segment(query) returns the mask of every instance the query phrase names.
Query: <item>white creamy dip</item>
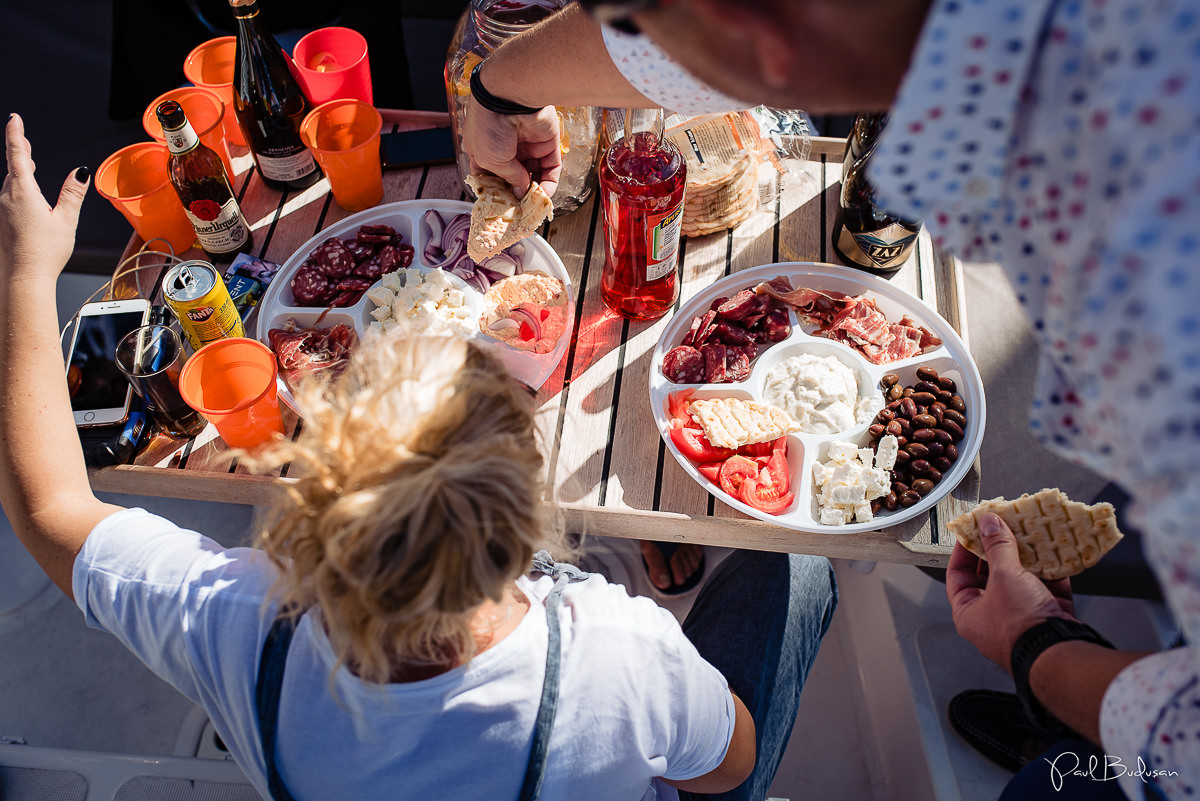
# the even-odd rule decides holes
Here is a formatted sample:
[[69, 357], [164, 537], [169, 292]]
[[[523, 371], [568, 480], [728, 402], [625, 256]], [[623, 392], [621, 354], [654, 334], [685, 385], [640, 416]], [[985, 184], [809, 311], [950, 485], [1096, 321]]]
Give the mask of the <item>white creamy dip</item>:
[[764, 398], [766, 402], [783, 410], [799, 423], [801, 432], [817, 434], [828, 434], [844, 431], [870, 419], [875, 412], [875, 398], [861, 396], [856, 373], [836, 357], [799, 354], [788, 358], [771, 369], [767, 374], [764, 389]]

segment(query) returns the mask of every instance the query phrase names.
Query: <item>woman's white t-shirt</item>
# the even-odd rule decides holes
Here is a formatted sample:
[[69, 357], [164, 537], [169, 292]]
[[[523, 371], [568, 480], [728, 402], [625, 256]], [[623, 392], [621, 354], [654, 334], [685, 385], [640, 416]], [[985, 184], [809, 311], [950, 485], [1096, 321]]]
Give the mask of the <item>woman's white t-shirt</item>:
[[[363, 683], [343, 667], [334, 671], [334, 654], [313, 611], [302, 618], [290, 649], [281, 697], [278, 764], [286, 786], [297, 799], [516, 799], [524, 774], [543, 682], [548, 634], [543, 602], [554, 582], [544, 576], [517, 581], [533, 605], [512, 634], [465, 665], [425, 681], [380, 686]], [[629, 596], [624, 588], [596, 576], [566, 587], [560, 622], [564, 640], [560, 698], [541, 798], [604, 801], [674, 798], [674, 790], [653, 778], [691, 779], [715, 769], [722, 761], [734, 730], [734, 704], [724, 677], [698, 654], [671, 615], [647, 598]], [[112, 632], [157, 674], [204, 708], [241, 768], [264, 796], [269, 798], [253, 702], [258, 659], [276, 607], [266, 599], [277, 572], [264, 553], [248, 548], [225, 549], [210, 539], [138, 508], [111, 514], [92, 531], [74, 565], [73, 593], [90, 626]]]

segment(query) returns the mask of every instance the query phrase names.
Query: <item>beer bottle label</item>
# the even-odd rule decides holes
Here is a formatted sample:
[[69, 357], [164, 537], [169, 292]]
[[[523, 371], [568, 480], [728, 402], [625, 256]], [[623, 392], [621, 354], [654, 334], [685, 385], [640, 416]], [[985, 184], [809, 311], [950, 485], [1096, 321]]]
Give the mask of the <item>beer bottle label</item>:
[[231, 197], [223, 206], [212, 200], [204, 199], [195, 200], [184, 209], [195, 231], [202, 248], [209, 253], [228, 253], [238, 250], [246, 240], [249, 232], [235, 198]]
[[649, 214], [646, 219], [647, 231], [647, 254], [646, 281], [659, 280], [672, 273], [676, 269], [677, 254], [681, 230], [683, 204], [682, 202], [673, 209], [663, 214]]
[[[867, 265], [882, 269], [898, 268], [907, 260], [917, 239], [918, 234], [898, 224], [893, 224], [882, 229], [867, 232], [850, 234], [857, 248], [871, 263]], [[849, 232], [843, 227], [843, 237]]]
[[312, 173], [316, 168], [316, 163], [310, 151], [302, 147], [298, 152], [279, 155], [272, 155], [264, 153], [257, 153], [257, 162], [260, 170], [266, 178], [277, 181], [286, 182], [299, 179]]
[[199, 144], [199, 140], [190, 122], [185, 121], [181, 129], [173, 130], [162, 130], [170, 153], [178, 155], [189, 152]]

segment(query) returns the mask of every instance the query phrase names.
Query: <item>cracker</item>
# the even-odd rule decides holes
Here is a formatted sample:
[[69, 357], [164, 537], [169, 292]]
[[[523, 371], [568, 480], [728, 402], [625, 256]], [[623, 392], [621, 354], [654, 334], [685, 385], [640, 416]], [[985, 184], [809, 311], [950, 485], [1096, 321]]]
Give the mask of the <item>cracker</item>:
[[735, 398], [715, 398], [691, 401], [687, 407], [690, 414], [700, 425], [707, 439], [713, 446], [735, 449], [744, 445], [772, 441], [787, 433], [799, 430], [800, 425], [785, 412], [775, 407]]
[[479, 264], [511, 245], [535, 233], [539, 226], [553, 217], [553, 203], [538, 182], [533, 182], [524, 198], [518, 202], [507, 182], [496, 176], [471, 174], [465, 180], [477, 197], [472, 209], [470, 232], [468, 239], [468, 255]]
[[981, 515], [989, 512], [998, 514], [1015, 533], [1022, 565], [1040, 578], [1051, 580], [1073, 576], [1096, 564], [1123, 536], [1117, 527], [1114, 507], [1108, 503], [1089, 505], [1069, 500], [1059, 489], [1044, 489], [1032, 495], [1025, 494], [1012, 501], [998, 498], [980, 503], [975, 509], [950, 521], [948, 528], [962, 545], [980, 558], [985, 558], [978, 532], [978, 523]]

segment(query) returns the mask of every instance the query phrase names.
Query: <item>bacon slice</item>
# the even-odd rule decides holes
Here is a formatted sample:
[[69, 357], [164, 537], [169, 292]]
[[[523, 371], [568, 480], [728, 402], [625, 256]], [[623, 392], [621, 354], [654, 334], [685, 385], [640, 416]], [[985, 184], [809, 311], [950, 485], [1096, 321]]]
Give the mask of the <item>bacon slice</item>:
[[326, 329], [318, 328], [325, 316], [324, 312], [311, 327], [302, 327], [289, 317], [283, 327], [269, 330], [268, 337], [271, 348], [275, 353], [286, 384], [294, 389], [296, 381], [305, 376], [320, 372], [328, 372], [328, 377], [333, 378], [342, 371], [348, 363], [350, 351], [356, 342], [355, 334], [349, 326], [342, 323]]

